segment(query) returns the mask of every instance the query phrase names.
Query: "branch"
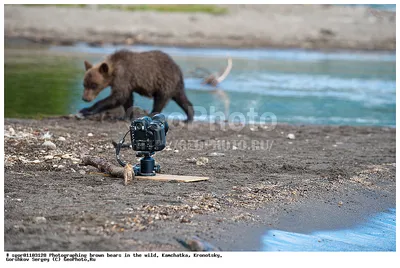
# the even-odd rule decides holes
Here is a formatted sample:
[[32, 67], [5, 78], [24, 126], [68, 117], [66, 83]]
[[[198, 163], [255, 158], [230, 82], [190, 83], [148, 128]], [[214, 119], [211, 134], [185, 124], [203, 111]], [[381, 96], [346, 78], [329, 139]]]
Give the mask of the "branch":
[[222, 74], [217, 78], [217, 82], [220, 83], [227, 77], [230, 72], [232, 68], [232, 59], [230, 56], [228, 59], [228, 64], [226, 68]]
[[89, 165], [93, 166], [97, 168], [102, 172], [109, 174], [113, 177], [120, 178], [124, 178], [125, 185], [129, 184], [134, 178], [134, 173], [132, 167], [132, 165], [128, 164], [123, 168], [110, 163], [106, 160], [102, 158], [94, 156], [86, 155], [81, 155], [81, 159], [83, 164], [85, 165]]
[[208, 84], [213, 86], [217, 86], [220, 83], [227, 77], [230, 72], [232, 68], [232, 59], [233, 58], [229, 57], [227, 66], [221, 74], [216, 74], [218, 75], [212, 74], [210, 75], [205, 78], [204, 79], [202, 83], [203, 84]]

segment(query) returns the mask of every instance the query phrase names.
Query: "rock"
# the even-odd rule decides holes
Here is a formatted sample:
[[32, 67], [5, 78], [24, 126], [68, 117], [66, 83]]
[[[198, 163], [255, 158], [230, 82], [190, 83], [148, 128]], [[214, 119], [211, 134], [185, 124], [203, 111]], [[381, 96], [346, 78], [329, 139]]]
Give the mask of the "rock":
[[47, 131], [44, 135], [43, 133], [42, 139], [48, 140], [46, 139], [51, 139], [52, 136], [53, 135], [48, 132]]
[[63, 159], [70, 159], [71, 157], [71, 155], [69, 154], [64, 154], [60, 157]]
[[175, 149], [177, 150], [174, 150], [175, 153], [179, 153], [179, 150]]
[[86, 171], [82, 170], [79, 170], [79, 173], [82, 175], [86, 174]]
[[77, 119], [84, 119], [85, 117], [83, 114], [79, 113], [78, 113], [74, 115]]
[[294, 140], [295, 139], [295, 135], [291, 133], [290, 132], [287, 136], [288, 139]]
[[213, 152], [209, 154], [208, 155], [208, 156], [213, 157], [226, 156], [224, 155], [226, 154], [217, 152]]
[[14, 136], [15, 134], [15, 130], [11, 127], [10, 126], [9, 131], [11, 136]]
[[73, 164], [78, 164], [80, 161], [80, 159], [78, 158], [71, 157], [71, 162], [72, 160]]
[[189, 158], [185, 160], [188, 162], [191, 163], [196, 163], [197, 159], [195, 158]]
[[52, 142], [47, 140], [41, 145], [51, 150], [55, 150], [56, 149], [56, 145]]
[[88, 137], [92, 137], [94, 135], [92, 133], [88, 133], [87, 135]]
[[62, 165], [58, 165], [57, 168], [60, 169], [61, 169], [65, 167]]
[[174, 238], [184, 247], [192, 251], [221, 251], [221, 248], [215, 246], [204, 240], [203, 240], [196, 236], [192, 236], [194, 237], [187, 239]]
[[239, 148], [237, 146], [233, 145], [232, 148], [232, 150], [237, 150]]
[[58, 140], [59, 141], [65, 141], [67, 140], [63, 137], [59, 137]]
[[44, 156], [45, 161], [46, 160], [50, 160], [54, 158], [54, 156], [52, 155], [46, 155], [48, 156]]
[[39, 224], [43, 224], [47, 222], [46, 218], [44, 217], [36, 217], [32, 220], [36, 223]]
[[192, 210], [199, 210], [200, 208], [198, 206], [194, 205], [191, 209]]
[[37, 159], [35, 160], [33, 160], [32, 163], [41, 163], [41, 161]]
[[204, 157], [201, 157], [197, 159], [196, 164], [196, 165], [200, 166], [205, 165], [209, 162], [208, 158]]

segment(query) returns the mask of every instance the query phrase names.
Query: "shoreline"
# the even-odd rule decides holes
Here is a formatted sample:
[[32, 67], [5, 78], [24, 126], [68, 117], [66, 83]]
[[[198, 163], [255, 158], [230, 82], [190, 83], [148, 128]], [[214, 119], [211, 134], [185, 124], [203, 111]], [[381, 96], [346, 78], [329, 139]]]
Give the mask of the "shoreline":
[[[372, 11], [366, 7], [361, 7], [310, 5], [222, 5], [228, 8], [228, 14], [222, 15], [214, 15], [199, 13], [168, 13], [145, 11], [128, 12], [124, 11], [82, 8], [31, 7], [12, 5], [5, 5], [5, 38], [26, 38], [35, 42], [71, 45], [77, 42], [85, 42], [95, 46], [100, 46], [107, 43], [132, 45], [137, 44], [160, 45], [191, 47], [270, 48], [292, 48], [324, 50], [336, 50], [340, 49], [370, 51], [395, 51], [396, 36], [395, 29], [395, 13], [388, 11]], [[65, 21], [64, 25], [58, 21]], [[306, 15], [308, 20], [303, 20]]]
[[[125, 132], [127, 121], [102, 121], [48, 118], [40, 120], [14, 119], [5, 118], [5, 250], [30, 250], [149, 251], [186, 251], [173, 237], [185, 239], [195, 235], [226, 251], [260, 251], [261, 236], [269, 229], [282, 229], [303, 232], [313, 229], [346, 227], [363, 220], [374, 213], [396, 205], [395, 129], [379, 127], [323, 126], [299, 126], [278, 124], [276, 129], [270, 131], [260, 128], [253, 132], [248, 126], [239, 131], [221, 131], [217, 124], [214, 131], [209, 124], [194, 123], [192, 128], [171, 125], [166, 142], [197, 140], [230, 141], [238, 139], [246, 141], [273, 141], [272, 147], [267, 150], [261, 148], [221, 150], [210, 145], [199, 150], [173, 146], [156, 154], [156, 159], [166, 174], [209, 176], [210, 181], [191, 183], [180, 183], [145, 181], [135, 181], [127, 186], [123, 186], [123, 180], [102, 175], [96, 168], [80, 165], [77, 159], [81, 150], [115, 161], [115, 153], [110, 141], [118, 139]], [[58, 147], [54, 150], [47, 150], [42, 145], [42, 137], [47, 131], [52, 135], [50, 140]], [[187, 159], [205, 157], [209, 160], [205, 165], [196, 165]], [[296, 138], [289, 141], [286, 137], [288, 133], [294, 133]], [[133, 155], [132, 151], [123, 151], [126, 159]], [[224, 154], [219, 156], [210, 156], [215, 152]], [[41, 217], [46, 219], [39, 222], [35, 219]], [[65, 137], [65, 141], [59, 141], [59, 137]]]

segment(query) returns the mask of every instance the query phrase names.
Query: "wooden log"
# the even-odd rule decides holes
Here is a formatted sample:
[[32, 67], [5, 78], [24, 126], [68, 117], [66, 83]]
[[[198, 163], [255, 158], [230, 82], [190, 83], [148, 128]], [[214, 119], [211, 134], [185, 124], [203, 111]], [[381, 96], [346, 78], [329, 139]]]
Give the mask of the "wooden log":
[[106, 160], [102, 158], [94, 156], [86, 155], [81, 155], [81, 159], [83, 164], [85, 165], [89, 165], [93, 166], [97, 168], [102, 172], [109, 174], [114, 177], [120, 178], [124, 178], [124, 175], [125, 171], [123, 167], [117, 166], [110, 163]]
[[95, 167], [99, 169], [99, 171], [107, 173], [113, 177], [120, 178], [124, 178], [124, 184], [127, 185], [135, 179], [142, 180], [166, 181], [189, 182], [194, 182], [208, 180], [210, 177], [194, 176], [177, 175], [163, 174], [157, 174], [154, 176], [135, 176], [133, 170], [133, 165], [128, 164], [124, 167], [117, 166], [110, 163], [103, 158], [87, 155], [81, 155], [81, 160], [84, 165], [90, 165]]

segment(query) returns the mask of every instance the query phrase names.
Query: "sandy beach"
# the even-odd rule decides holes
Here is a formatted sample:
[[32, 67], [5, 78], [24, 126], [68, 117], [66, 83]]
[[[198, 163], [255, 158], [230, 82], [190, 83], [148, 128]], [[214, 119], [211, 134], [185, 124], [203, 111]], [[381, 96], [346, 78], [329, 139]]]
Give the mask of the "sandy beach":
[[[165, 174], [200, 176], [208, 176], [210, 180], [189, 183], [136, 180], [125, 186], [123, 180], [103, 173], [96, 168], [82, 164], [81, 153], [101, 157], [116, 165], [115, 152], [112, 141], [118, 141], [128, 129], [129, 122], [106, 118], [102, 121], [59, 116], [40, 119], [4, 118], [4, 249], [10, 251], [188, 251], [176, 239], [187, 239], [195, 235], [224, 251], [258, 251], [262, 249], [261, 237], [269, 228], [296, 232], [351, 227], [367, 219], [374, 214], [396, 206], [396, 129], [388, 127], [322, 126], [316, 125], [291, 125], [279, 123], [274, 127], [266, 125], [247, 125], [238, 131], [230, 129], [227, 123], [194, 122], [191, 126], [171, 124], [167, 137], [168, 147], [154, 156]], [[362, 7], [324, 5], [229, 5], [226, 14], [215, 15], [202, 13], [168, 13], [149, 11], [127, 11], [87, 8], [36, 7], [5, 5], [5, 40], [26, 39], [36, 43], [71, 45], [77, 42], [85, 42], [97, 47], [106, 44], [142, 44], [190, 47], [273, 48], [291, 48], [333, 50], [382, 50], [394, 52], [396, 43], [395, 13]], [[34, 61], [26, 55], [37, 53], [45, 59], [48, 52], [31, 49], [16, 49], [11, 41], [5, 53], [5, 63]], [[123, 151], [123, 157], [133, 163], [137, 161], [132, 150]], [[45, 139], [54, 143], [49, 148], [43, 145]], [[13, 90], [17, 82], [11, 82], [7, 90]], [[56, 52], [65, 57], [74, 57], [66, 52]], [[20, 57], [8, 57], [16, 52]]]
[[[395, 206], [395, 129], [371, 127], [298, 126], [278, 125], [273, 129], [246, 126], [240, 131], [221, 131], [222, 125], [196, 123], [191, 126], [171, 126], [168, 136], [169, 147], [154, 156], [165, 174], [208, 176], [210, 181], [187, 183], [140, 181], [124, 186], [123, 179], [113, 178], [100, 173], [95, 167], [81, 165], [79, 154], [85, 150], [91, 155], [102, 157], [117, 165], [111, 140], [119, 140], [127, 128], [127, 122], [63, 119], [24, 120], [19, 119], [5, 119], [5, 250], [96, 251], [186, 250], [174, 238], [186, 239], [196, 235], [225, 251], [240, 250], [261, 250], [260, 237], [267, 229], [274, 228], [293, 231], [306, 231], [350, 226], [364, 220], [372, 214]], [[50, 140], [56, 145], [56, 150], [49, 150], [43, 146], [43, 136], [47, 131], [51, 136]], [[135, 162], [134, 151], [124, 151], [124, 159]], [[296, 135], [292, 141], [286, 137], [289, 133]], [[204, 165], [195, 162], [203, 157]]]
[[5, 5], [5, 38], [22, 37], [36, 42], [70, 44], [77, 42], [88, 42], [94, 45], [100, 45], [105, 43], [124, 44], [142, 44], [201, 47], [264, 47], [287, 48], [326, 49], [387, 50], [395, 50], [396, 36], [395, 24], [396, 18], [394, 12], [375, 10], [365, 7], [355, 7], [328, 5], [229, 5], [223, 6], [229, 11], [225, 14], [217, 15], [201, 13], [168, 13], [148, 11], [137, 11], [133, 12], [91, 8], [32, 7], [13, 5]]

